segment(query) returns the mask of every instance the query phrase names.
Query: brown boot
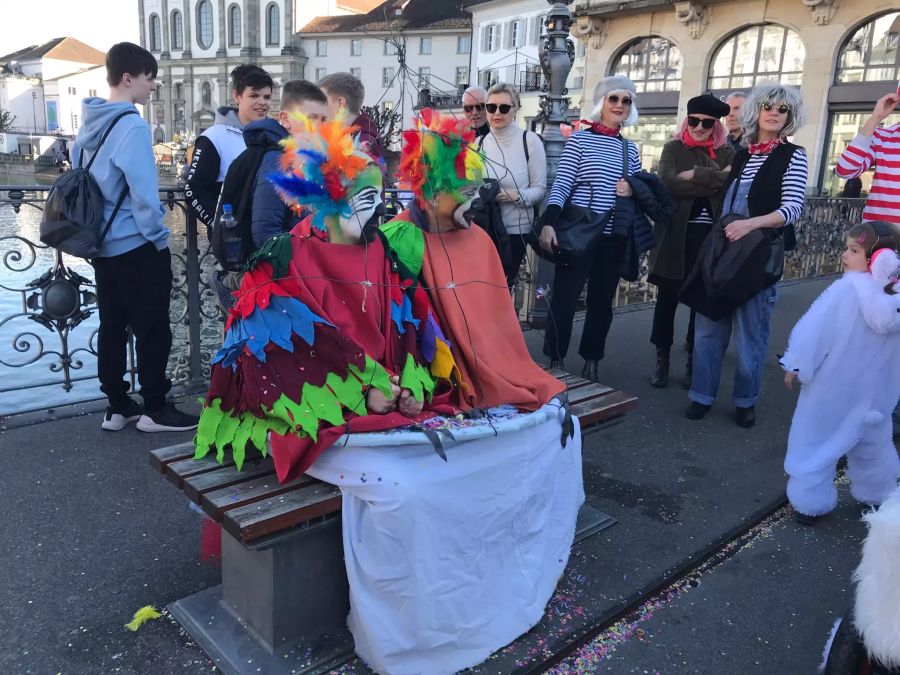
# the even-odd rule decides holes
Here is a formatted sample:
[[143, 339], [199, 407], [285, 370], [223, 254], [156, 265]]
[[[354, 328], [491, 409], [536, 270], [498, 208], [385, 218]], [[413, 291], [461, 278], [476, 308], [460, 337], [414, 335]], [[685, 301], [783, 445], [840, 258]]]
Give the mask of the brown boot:
[[598, 382], [598, 360], [586, 360], [581, 375], [583, 378], [593, 382]]

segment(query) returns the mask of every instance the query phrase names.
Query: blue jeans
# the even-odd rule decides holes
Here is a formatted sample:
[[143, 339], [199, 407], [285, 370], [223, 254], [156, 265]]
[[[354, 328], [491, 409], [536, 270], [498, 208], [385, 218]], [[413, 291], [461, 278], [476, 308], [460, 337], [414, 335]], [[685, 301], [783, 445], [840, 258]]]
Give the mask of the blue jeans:
[[716, 398], [720, 380], [722, 362], [730, 340], [734, 326], [737, 363], [734, 381], [733, 398], [735, 407], [744, 408], [754, 406], [759, 397], [770, 329], [771, 314], [777, 297], [777, 290], [774, 286], [760, 292], [739, 308], [729, 317], [716, 322], [698, 313], [696, 318], [691, 389], [689, 393], [690, 400], [705, 405], [712, 405]]

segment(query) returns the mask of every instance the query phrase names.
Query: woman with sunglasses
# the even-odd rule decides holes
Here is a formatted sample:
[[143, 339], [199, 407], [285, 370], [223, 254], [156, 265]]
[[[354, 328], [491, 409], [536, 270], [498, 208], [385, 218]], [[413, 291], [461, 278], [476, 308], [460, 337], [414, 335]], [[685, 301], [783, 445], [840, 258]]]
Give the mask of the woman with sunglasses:
[[[649, 281], [657, 286], [657, 296], [652, 326], [651, 341], [657, 352], [656, 369], [649, 383], [655, 387], [666, 387], [668, 382], [670, 355], [674, 334], [674, 321], [678, 303], [678, 293], [688, 272], [693, 268], [702, 244], [720, 211], [725, 185], [735, 151], [727, 142], [727, 131], [719, 119], [729, 114], [730, 106], [711, 95], [707, 94], [689, 99], [687, 106], [688, 114], [675, 135], [663, 148], [658, 169], [659, 176], [678, 204], [678, 212], [671, 220], [656, 222], [654, 232], [658, 247], [651, 254]], [[689, 349], [693, 349], [695, 312], [691, 310], [687, 339]], [[689, 388], [692, 368], [692, 354], [689, 350], [684, 386]]]
[[534, 207], [542, 202], [546, 193], [546, 157], [542, 141], [537, 134], [520, 128], [514, 123], [520, 104], [518, 92], [510, 85], [501, 83], [493, 86], [488, 93], [486, 108], [491, 131], [480, 143], [488, 177], [495, 179], [500, 183], [500, 190], [496, 199], [499, 204], [503, 224], [509, 237], [510, 251], [503, 264], [508, 286], [514, 287], [518, 271], [526, 251], [526, 235], [533, 231], [534, 217]]
[[[558, 243], [555, 228], [566, 204], [570, 203], [600, 213], [613, 212], [617, 197], [631, 197], [634, 191], [622, 175], [630, 176], [642, 170], [637, 145], [626, 140], [620, 134], [622, 127], [635, 124], [638, 114], [634, 84], [624, 76], [611, 76], [600, 81], [594, 91], [594, 108], [586, 128], [571, 135], [563, 150], [542, 223], [540, 245], [546, 251], [555, 253]], [[606, 338], [612, 321], [612, 304], [619, 282], [619, 265], [627, 246], [623, 238], [613, 236], [613, 218], [609, 217], [603, 227], [603, 235], [593, 251], [577, 258], [556, 262], [548, 321], [543, 351], [554, 367], [561, 367], [568, 349], [577, 300], [588, 282], [587, 310], [579, 350], [585, 363], [582, 375], [596, 381], [599, 361], [604, 355]]]
[[[723, 201], [724, 235], [729, 242], [737, 242], [755, 230], [763, 230], [770, 235], [774, 244], [770, 258], [761, 262], [766, 278], [783, 266], [783, 250], [777, 237], [784, 237], [785, 248], [791, 248], [794, 240], [792, 226], [802, 215], [808, 170], [806, 150], [786, 140], [803, 125], [805, 110], [799, 90], [792, 86], [778, 83], [763, 83], [754, 89], [742, 107], [741, 120], [744, 147], [734, 158]], [[736, 424], [744, 428], [751, 428], [756, 421], [755, 406], [759, 397], [769, 335], [771, 315], [777, 295], [775, 281], [733, 311], [731, 315], [717, 321], [705, 316], [697, 303], [691, 301], [691, 306], [698, 307], [693, 356], [693, 373], [686, 416], [693, 420], [700, 420], [708, 413], [717, 395], [723, 358], [733, 332], [735, 336], [737, 360], [733, 391]], [[689, 282], [682, 294], [683, 298], [698, 286]]]

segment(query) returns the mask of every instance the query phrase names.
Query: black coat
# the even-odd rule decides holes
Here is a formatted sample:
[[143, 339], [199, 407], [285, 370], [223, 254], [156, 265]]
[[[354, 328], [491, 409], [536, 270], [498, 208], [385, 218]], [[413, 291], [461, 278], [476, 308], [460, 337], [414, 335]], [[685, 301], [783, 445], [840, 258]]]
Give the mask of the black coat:
[[625, 251], [619, 265], [619, 275], [627, 281], [636, 281], [639, 276], [639, 257], [656, 246], [651, 221], [660, 222], [672, 217], [677, 212], [677, 205], [659, 177], [646, 171], [642, 171], [626, 178], [634, 194], [628, 198], [616, 197], [613, 235], [624, 238], [626, 242]]

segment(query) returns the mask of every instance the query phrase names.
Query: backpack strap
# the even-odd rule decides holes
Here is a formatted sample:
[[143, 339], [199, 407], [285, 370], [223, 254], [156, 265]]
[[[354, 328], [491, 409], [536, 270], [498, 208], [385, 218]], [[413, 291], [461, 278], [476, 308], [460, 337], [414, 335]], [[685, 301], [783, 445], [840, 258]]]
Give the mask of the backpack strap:
[[630, 163], [628, 153], [628, 142], [625, 138], [620, 135], [620, 139], [622, 142], [622, 149], [623, 161], [622, 178], [627, 179], [629, 175]]
[[[120, 120], [127, 115], [138, 114], [136, 109], [132, 109], [121, 112], [113, 119], [104, 132], [101, 137], [99, 143], [86, 167], [83, 168], [87, 171], [89, 171], [101, 147], [106, 140], [113, 129]], [[80, 148], [79, 155], [79, 167], [83, 166], [83, 148]]]
[[128, 194], [129, 188], [126, 181], [126, 185], [119, 197], [115, 205], [110, 217], [105, 226], [101, 234], [98, 244], [98, 246], [102, 244], [106, 237], [113, 223], [115, 218], [123, 204], [125, 198]]
[[530, 160], [530, 155], [528, 147], [527, 138], [527, 130], [525, 130], [522, 137], [523, 141], [523, 146], [526, 162], [527, 164]]

